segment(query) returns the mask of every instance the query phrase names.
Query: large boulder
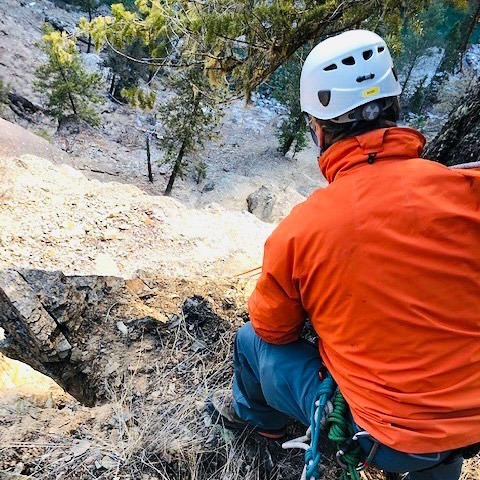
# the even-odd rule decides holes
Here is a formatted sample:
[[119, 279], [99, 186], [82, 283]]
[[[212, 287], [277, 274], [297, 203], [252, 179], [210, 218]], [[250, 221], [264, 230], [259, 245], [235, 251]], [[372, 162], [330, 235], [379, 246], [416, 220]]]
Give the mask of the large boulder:
[[247, 198], [247, 203], [248, 211], [256, 216], [260, 219], [267, 222], [272, 220], [272, 215], [273, 211], [276, 201], [276, 197], [274, 193], [268, 188], [266, 186], [262, 186], [262, 187], [251, 194]]

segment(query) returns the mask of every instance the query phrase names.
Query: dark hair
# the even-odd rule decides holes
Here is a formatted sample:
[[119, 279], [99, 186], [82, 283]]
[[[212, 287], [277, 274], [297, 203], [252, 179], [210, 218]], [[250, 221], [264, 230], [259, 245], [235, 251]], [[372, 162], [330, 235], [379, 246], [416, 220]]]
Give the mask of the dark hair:
[[379, 117], [373, 121], [363, 120], [358, 120], [353, 122], [343, 123], [334, 122], [330, 120], [323, 120], [317, 119], [317, 122], [323, 127], [326, 143], [325, 148], [327, 148], [337, 141], [362, 134], [372, 130], [386, 128], [394, 127], [399, 118], [400, 108], [397, 97], [395, 97], [392, 104], [385, 110], [381, 112]]

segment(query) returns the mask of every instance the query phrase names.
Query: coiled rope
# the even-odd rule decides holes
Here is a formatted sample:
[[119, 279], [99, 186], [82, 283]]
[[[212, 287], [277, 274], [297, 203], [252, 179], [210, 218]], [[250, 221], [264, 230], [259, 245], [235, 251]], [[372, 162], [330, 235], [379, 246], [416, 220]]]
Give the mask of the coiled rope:
[[310, 419], [311, 423], [310, 427], [311, 431], [310, 448], [305, 452], [306, 478], [309, 479], [317, 479], [321, 478], [321, 466], [320, 435], [322, 424], [322, 419], [324, 416], [327, 403], [332, 397], [336, 388], [336, 384], [329, 373], [322, 382], [317, 394], [318, 399], [312, 406]]
[[328, 437], [334, 444], [338, 452], [342, 452], [342, 461], [348, 469], [342, 469], [342, 474], [339, 480], [359, 480], [360, 476], [357, 467], [362, 456], [362, 450], [358, 442], [353, 443], [352, 438], [355, 433], [352, 421], [350, 420], [349, 407], [339, 389], [334, 393], [333, 404], [333, 412], [328, 415], [326, 422], [328, 433]]
[[357, 469], [362, 453], [361, 447], [351, 439], [355, 433], [350, 418], [348, 405], [340, 391], [336, 388], [336, 384], [329, 373], [322, 382], [317, 394], [317, 399], [312, 406], [311, 415], [311, 423], [305, 436], [294, 439], [284, 443], [282, 448], [300, 448], [305, 450], [305, 466], [301, 480], [320, 480], [322, 476], [320, 441], [320, 433], [323, 427], [328, 429], [328, 438], [333, 441], [337, 450], [337, 461], [340, 453], [341, 458], [339, 462], [343, 468], [340, 480], [361, 480]]

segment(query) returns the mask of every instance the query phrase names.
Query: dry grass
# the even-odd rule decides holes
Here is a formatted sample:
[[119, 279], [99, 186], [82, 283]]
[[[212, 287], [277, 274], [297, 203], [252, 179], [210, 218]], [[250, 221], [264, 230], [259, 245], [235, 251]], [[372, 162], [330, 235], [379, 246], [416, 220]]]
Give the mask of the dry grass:
[[276, 444], [232, 433], [217, 425], [212, 425], [204, 410], [205, 399], [215, 388], [229, 388], [233, 372], [231, 364], [233, 333], [241, 322], [237, 317], [241, 313], [229, 305], [230, 322], [210, 313], [205, 322], [196, 323], [181, 315], [161, 335], [161, 346], [157, 361], [148, 367], [151, 382], [142, 394], [138, 388], [138, 372], [146, 368], [142, 353], [130, 364], [120, 389], [108, 384], [109, 405], [88, 409], [77, 404], [64, 408], [61, 412], [71, 409], [65, 421], [72, 422], [74, 417], [85, 414], [86, 418], [72, 428], [64, 427], [65, 435], [51, 434], [55, 409], [48, 414], [44, 410], [40, 419], [37, 409], [30, 412], [37, 418], [29, 422], [24, 435], [14, 440], [5, 426], [19, 424], [14, 430], [20, 432], [22, 428], [20, 417], [13, 412], [4, 424], [0, 414], [0, 467], [11, 472], [18, 464], [23, 464], [21, 472], [36, 480], [66, 479], [127, 480], [180, 479], [185, 480], [282, 479], [293, 478], [301, 472], [302, 457], [300, 453], [285, 452]]
[[478, 455], [471, 459], [465, 461], [462, 470], [462, 475], [460, 480], [478, 480], [480, 477], [480, 455]]
[[[3, 415], [0, 407], [0, 459], [10, 459], [3, 464], [4, 469], [13, 472], [15, 467], [30, 479], [43, 480], [152, 480], [156, 479], [169, 480], [287, 480], [300, 479], [304, 455], [300, 452], [284, 452], [277, 443], [231, 433], [218, 425], [212, 425], [203, 409], [205, 399], [215, 388], [227, 388], [231, 385], [232, 370], [231, 361], [233, 333], [239, 325], [240, 310], [229, 308], [230, 321], [211, 316], [203, 323], [196, 323], [182, 315], [172, 322], [161, 338], [162, 345], [157, 360], [149, 366], [151, 383], [143, 393], [138, 392], [138, 372], [145, 369], [144, 355], [140, 353], [131, 363], [120, 389], [107, 384], [110, 400], [107, 405], [88, 409], [77, 404], [68, 405], [56, 414], [65, 414], [65, 421], [54, 423], [55, 409], [49, 413], [32, 410], [33, 420], [27, 424], [20, 414]], [[480, 458], [466, 462], [462, 480], [479, 480]], [[327, 459], [325, 480], [336, 479], [337, 467]], [[381, 473], [372, 470], [364, 478], [375, 480], [383, 478]], [[9, 426], [18, 432], [25, 428], [24, 435], [13, 438]], [[296, 436], [303, 430], [292, 424], [290, 435]], [[52, 430], [52, 426], [66, 422], [68, 426]]]

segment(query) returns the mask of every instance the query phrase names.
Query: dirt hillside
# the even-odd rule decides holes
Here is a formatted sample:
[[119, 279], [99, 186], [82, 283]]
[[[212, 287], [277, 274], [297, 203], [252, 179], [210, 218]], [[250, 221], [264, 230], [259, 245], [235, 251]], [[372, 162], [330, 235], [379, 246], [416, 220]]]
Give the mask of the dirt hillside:
[[258, 266], [261, 262], [263, 243], [272, 229], [271, 225], [263, 223], [250, 213], [228, 211], [216, 204], [211, 204], [200, 210], [193, 210], [168, 197], [149, 195], [135, 186], [87, 179], [83, 174], [69, 166], [61, 163], [67, 155], [35, 136], [19, 127], [0, 120], [0, 133], [2, 176], [1, 188], [2, 206], [0, 213], [0, 267], [17, 266], [58, 270], [72, 274], [109, 274], [131, 277], [137, 270], [148, 270], [171, 275], [188, 276], [203, 275], [230, 276]]

